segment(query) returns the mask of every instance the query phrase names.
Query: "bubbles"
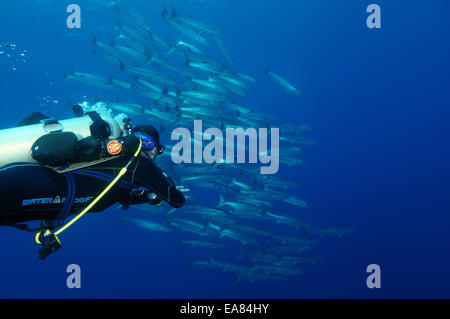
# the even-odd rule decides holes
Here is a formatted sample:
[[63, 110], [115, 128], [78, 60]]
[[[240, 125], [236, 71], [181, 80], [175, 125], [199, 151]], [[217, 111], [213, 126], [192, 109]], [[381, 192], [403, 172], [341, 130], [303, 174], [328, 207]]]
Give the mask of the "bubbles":
[[104, 116], [113, 117], [113, 113], [111, 109], [109, 109], [107, 104], [104, 102], [99, 102], [93, 105], [92, 105], [88, 102], [85, 101], [79, 104], [83, 109], [85, 113], [94, 111], [99, 114]]
[[59, 104], [60, 103], [59, 99], [56, 98], [51, 96], [47, 96], [41, 97], [42, 96], [37, 96], [38, 106], [41, 108], [46, 108], [50, 106], [55, 106]]
[[24, 49], [18, 48], [16, 44], [12, 43], [0, 43], [0, 63], [8, 69], [12, 71], [17, 71], [20, 66], [28, 62], [31, 56], [28, 50]]

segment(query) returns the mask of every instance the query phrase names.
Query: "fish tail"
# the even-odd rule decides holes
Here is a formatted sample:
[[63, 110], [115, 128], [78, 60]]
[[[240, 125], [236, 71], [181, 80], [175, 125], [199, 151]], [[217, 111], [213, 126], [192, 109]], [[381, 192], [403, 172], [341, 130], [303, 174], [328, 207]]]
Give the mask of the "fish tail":
[[115, 38], [117, 39], [121, 40], [119, 39], [124, 39], [125, 37], [125, 36], [120, 28], [119, 29], [119, 35]]
[[170, 215], [171, 214], [175, 211], [177, 210], [174, 208], [173, 208], [167, 212], [166, 215]]
[[119, 63], [120, 71], [125, 71], [126, 68], [124, 63], [119, 59]]
[[184, 53], [185, 61], [185, 65], [186, 67], [190, 67], [191, 66], [189, 58], [186, 53], [185, 55]]
[[203, 231], [204, 230], [205, 230], [209, 227], [211, 223], [209, 219], [207, 219], [204, 225]]
[[93, 97], [94, 104], [95, 103], [96, 103], [100, 101], [99, 97], [94, 93], [92, 93]]
[[165, 85], [162, 90], [162, 97], [167, 97], [168, 95], [169, 90], [167, 86], [168, 85]]
[[74, 66], [72, 65], [70, 65], [70, 69], [68, 74], [66, 73], [65, 72], [65, 77], [66, 79], [68, 75], [73, 75], [75, 72]]
[[244, 259], [245, 254], [244, 249], [243, 250], [242, 246], [239, 246], [240, 251], [240, 255], [236, 258], [236, 261], [240, 261], [243, 257]]
[[172, 9], [171, 13], [170, 18], [176, 18], [178, 14], [174, 6], [173, 1], [171, 3], [171, 9]]
[[139, 78], [136, 74], [133, 78], [132, 83], [131, 81], [130, 88], [132, 89], [136, 89], [137, 87], [137, 83]]
[[219, 231], [219, 238], [223, 238], [225, 236], [224, 233], [224, 228], [221, 228]]
[[154, 57], [151, 51], [146, 47], [144, 53], [144, 55], [146, 59], [145, 64], [151, 64], [153, 62], [154, 58]]
[[236, 285], [241, 281], [242, 277], [240, 275], [236, 274], [235, 273], [236, 278], [233, 284], [234, 285]]
[[113, 9], [115, 13], [118, 13], [122, 11], [122, 9], [115, 0], [114, 3], [114, 9]]
[[113, 78], [111, 73], [109, 73], [108, 76], [108, 84], [113, 84]]
[[170, 221], [168, 214], [165, 214], [164, 217], [164, 225], [168, 227], [172, 227], [173, 225], [173, 223], [171, 219]]
[[223, 196], [222, 195], [218, 195], [220, 196], [219, 198], [219, 202], [218, 207], [221, 207], [225, 205], [225, 200]]

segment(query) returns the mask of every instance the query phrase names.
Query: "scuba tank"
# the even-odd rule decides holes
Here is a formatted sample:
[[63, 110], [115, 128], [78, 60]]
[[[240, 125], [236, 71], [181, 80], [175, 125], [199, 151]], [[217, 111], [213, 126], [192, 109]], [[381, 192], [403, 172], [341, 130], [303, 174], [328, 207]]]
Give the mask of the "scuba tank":
[[0, 167], [16, 162], [29, 163], [37, 163], [45, 165], [59, 164], [58, 159], [47, 163], [43, 160], [42, 151], [46, 148], [51, 150], [47, 154], [59, 154], [62, 156], [60, 162], [71, 161], [70, 156], [76, 153], [79, 148], [78, 143], [89, 138], [94, 139], [101, 144], [103, 141], [120, 138], [123, 134], [123, 130], [120, 124], [113, 118], [104, 114], [99, 115], [97, 112], [89, 112], [84, 115], [79, 117], [60, 121], [53, 119], [42, 120], [40, 124], [24, 126], [2, 130], [0, 130]]

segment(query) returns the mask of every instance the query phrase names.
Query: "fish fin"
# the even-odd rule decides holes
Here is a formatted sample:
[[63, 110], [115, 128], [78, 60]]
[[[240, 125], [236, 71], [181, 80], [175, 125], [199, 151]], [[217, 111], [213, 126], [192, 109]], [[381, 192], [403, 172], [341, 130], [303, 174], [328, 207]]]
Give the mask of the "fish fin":
[[235, 261], [239, 261], [243, 258], [245, 257], [245, 252], [243, 248], [241, 247], [243, 246], [239, 246], [240, 251], [240, 255], [235, 259]]
[[163, 7], [161, 12], [160, 15], [162, 18], [167, 18], [168, 16], [167, 8], [166, 7], [165, 3], [163, 3]]
[[[93, 95], [93, 100], [94, 104], [95, 104], [100, 101], [100, 100], [96, 93], [92, 93]], [[128, 207], [125, 208], [124, 204], [123, 206], [122, 204], [122, 209], [127, 209]]]
[[92, 34], [92, 39], [90, 43], [94, 45], [98, 42], [97, 41], [96, 38], [94, 34]]
[[218, 207], [221, 207], [225, 205], [225, 200], [224, 198], [220, 193], [219, 198], [219, 202]]
[[230, 216], [233, 216], [234, 214], [228, 210], [222, 208], [222, 209], [219, 210], [223, 211], [226, 215]]
[[[263, 207], [263, 211], [262, 209], [261, 214], [263, 216], [267, 215], [268, 211], [266, 207]], [[277, 219], [277, 225], [279, 223]]]
[[303, 230], [305, 234], [305, 236], [310, 236], [311, 234], [311, 229], [309, 229], [305, 227]]
[[176, 123], [182, 120], [182, 114], [178, 111], [177, 110], [175, 121], [174, 119], [174, 123]]
[[73, 75], [75, 71], [74, 70], [73, 64], [72, 66], [71, 64], [69, 71], [70, 72], [64, 72], [64, 79], [67, 79], [69, 75]]
[[126, 38], [125, 37], [125, 36], [122, 31], [123, 30], [119, 29], [119, 35], [115, 38], [118, 40]]
[[270, 70], [270, 68], [266, 68], [264, 72], [264, 74], [269, 74]]
[[[176, 85], [175, 88], [176, 97], [179, 98], [181, 97], [181, 91], [178, 85]], [[176, 103], [179, 110], [178, 100], [177, 103]]]
[[151, 64], [153, 62], [154, 58], [154, 56], [152, 52], [146, 47], [145, 46], [144, 55], [145, 56], [147, 60], [146, 59], [145, 64]]
[[167, 214], [165, 214], [164, 217], [164, 225], [168, 227], [171, 227], [172, 225], [172, 221], [169, 219]]
[[185, 62], [185, 66], [188, 67], [190, 67], [190, 62], [189, 58], [185, 52], [184, 54]]
[[130, 89], [136, 89], [137, 87], [137, 82], [139, 78], [138, 76], [134, 76], [131, 83], [130, 84]]
[[273, 238], [274, 239], [272, 234], [269, 234], [267, 239], [265, 243], [264, 242], [264, 246], [268, 246], [266, 245], [271, 242], [272, 240], [273, 242]]
[[241, 281], [242, 277], [237, 274], [235, 274], [235, 278], [236, 276], [234, 283], [233, 281], [233, 285], [236, 285], [237, 284]]
[[167, 40], [168, 46], [168, 53], [167, 51], [166, 56], [171, 54], [176, 51], [176, 46], [172, 38], [168, 38]]
[[186, 87], [187, 86], [190, 84], [193, 78], [191, 76], [183, 75], [185, 76], [181, 76], [185, 79], [185, 81], [182, 85]]
[[211, 220], [207, 217], [204, 217], [205, 221], [205, 228], [206, 228], [210, 227], [212, 223], [211, 224]]
[[[115, 29], [121, 30], [122, 28], [122, 24], [121, 20], [118, 20], [116, 24]], [[122, 32], [121, 33], [123, 36]]]
[[165, 85], [162, 90], [162, 95], [163, 97], [167, 97], [168, 95], [169, 90], [166, 84]]
[[169, 215], [176, 211], [176, 208], [173, 208], [169, 210], [166, 214], [167, 215]]
[[126, 68], [124, 63], [119, 59], [118, 62], [119, 60], [119, 65], [120, 71], [125, 71]]
[[116, 3], [118, 2], [114, 2], [114, 7], [113, 11], [116, 13], [118, 13], [122, 11], [122, 8]]
[[164, 110], [167, 112], [170, 111], [170, 108], [167, 102], [166, 102], [164, 106]]

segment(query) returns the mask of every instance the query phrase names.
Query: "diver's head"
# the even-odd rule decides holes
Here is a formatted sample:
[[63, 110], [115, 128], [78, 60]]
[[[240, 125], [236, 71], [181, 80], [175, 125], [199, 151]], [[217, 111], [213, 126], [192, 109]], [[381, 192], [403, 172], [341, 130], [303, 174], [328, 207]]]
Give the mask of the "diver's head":
[[137, 137], [142, 140], [142, 154], [146, 157], [148, 157], [153, 160], [159, 155], [164, 152], [164, 146], [160, 144], [159, 135], [158, 131], [154, 127], [150, 125], [144, 125], [140, 126], [136, 126], [133, 130], [133, 134]]

